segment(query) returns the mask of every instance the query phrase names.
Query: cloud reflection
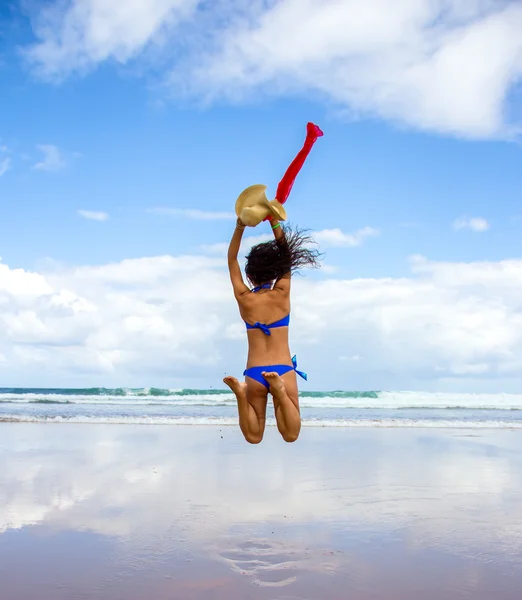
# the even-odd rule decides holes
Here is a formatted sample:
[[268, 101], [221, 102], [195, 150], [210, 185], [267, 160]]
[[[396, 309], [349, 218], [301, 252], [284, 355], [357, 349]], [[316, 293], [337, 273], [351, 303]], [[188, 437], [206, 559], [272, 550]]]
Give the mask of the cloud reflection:
[[294, 581], [299, 568], [329, 572], [357, 557], [356, 547], [380, 537], [402, 535], [409, 549], [435, 547], [464, 557], [498, 555], [509, 560], [522, 554], [522, 524], [512, 516], [522, 501], [521, 441], [515, 433], [488, 431], [472, 436], [441, 432], [401, 431], [307, 430], [299, 444], [288, 446], [279, 441], [275, 432], [269, 432], [267, 443], [261, 448], [246, 446], [235, 428], [162, 427], [46, 425], [16, 425], [0, 424], [0, 533], [39, 525], [57, 531], [84, 531], [116, 539], [121, 556], [134, 554], [141, 548], [153, 557], [180, 547], [187, 557], [192, 554], [219, 561], [267, 586], [287, 585]]

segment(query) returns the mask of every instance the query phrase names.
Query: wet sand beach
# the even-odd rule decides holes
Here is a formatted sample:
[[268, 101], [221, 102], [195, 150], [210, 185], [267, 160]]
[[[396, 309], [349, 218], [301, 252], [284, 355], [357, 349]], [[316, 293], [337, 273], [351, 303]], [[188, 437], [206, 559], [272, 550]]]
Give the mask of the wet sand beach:
[[261, 446], [246, 445], [236, 427], [39, 424], [1, 424], [0, 432], [0, 600], [103, 600], [180, 599], [253, 600], [430, 599], [519, 600], [522, 586], [522, 439], [515, 430], [466, 430], [307, 428], [297, 444], [285, 444], [272, 427]]

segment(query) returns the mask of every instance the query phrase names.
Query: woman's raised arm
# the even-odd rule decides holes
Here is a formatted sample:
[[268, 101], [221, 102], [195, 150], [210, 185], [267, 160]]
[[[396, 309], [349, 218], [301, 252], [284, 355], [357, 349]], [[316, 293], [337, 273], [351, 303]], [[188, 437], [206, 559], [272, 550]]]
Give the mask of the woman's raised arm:
[[234, 292], [236, 298], [250, 291], [248, 287], [244, 283], [239, 263], [237, 259], [245, 226], [238, 217], [235, 229], [229, 246], [227, 258], [230, 277]]
[[275, 218], [269, 221], [275, 238], [277, 240], [282, 240], [285, 236], [284, 232], [279, 221]]

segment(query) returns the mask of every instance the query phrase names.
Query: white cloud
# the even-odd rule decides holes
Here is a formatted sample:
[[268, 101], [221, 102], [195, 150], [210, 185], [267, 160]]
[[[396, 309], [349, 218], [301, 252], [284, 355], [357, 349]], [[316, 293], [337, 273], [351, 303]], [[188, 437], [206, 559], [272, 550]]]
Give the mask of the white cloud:
[[67, 0], [56, 2], [38, 12], [33, 21], [35, 32], [40, 41], [28, 50], [28, 57], [45, 77], [60, 78], [76, 71], [88, 71], [107, 59], [124, 63], [136, 56], [158, 35], [168, 27], [172, 26], [188, 16], [198, 6], [198, 0], [137, 0], [116, 3], [111, 0]]
[[151, 44], [164, 47], [163, 64], [173, 63], [169, 80], [179, 91], [210, 99], [225, 97], [235, 101], [263, 95], [311, 95], [329, 99], [352, 115], [376, 116], [426, 130], [467, 137], [482, 138], [511, 135], [517, 128], [509, 120], [509, 94], [522, 76], [522, 4], [517, 0], [335, 0], [281, 0], [274, 2], [248, 2], [244, 0], [217, 0], [211, 4], [196, 0], [139, 0], [116, 4], [108, 0], [78, 0], [54, 3], [33, 21], [38, 41], [28, 49], [28, 55], [41, 74], [53, 79], [88, 70], [109, 59], [124, 63], [140, 55]]
[[453, 227], [456, 231], [464, 229], [468, 229], [477, 232], [484, 232], [490, 229], [490, 225], [487, 220], [481, 217], [462, 217], [453, 221]]
[[[224, 373], [241, 373], [245, 359], [244, 332], [231, 291], [224, 257], [184, 256], [157, 256], [104, 265], [75, 268], [55, 268], [50, 273], [34, 273], [0, 264], [0, 352], [5, 359], [0, 368], [9, 373], [10, 381], [34, 385], [142, 385], [201, 387], [218, 386]], [[353, 389], [410, 389], [414, 382], [426, 389], [464, 385], [471, 392], [498, 385], [517, 387], [522, 366], [522, 314], [521, 310], [522, 260], [472, 263], [440, 263], [413, 256], [410, 277], [348, 279], [295, 277], [293, 285], [291, 342], [303, 368], [313, 372], [308, 389], [345, 388], [347, 374]], [[359, 361], [337, 361], [339, 357], [360, 357]]]
[[360, 361], [360, 356], [356, 355], [352, 356], [340, 356], [339, 359], [341, 361], [352, 361], [356, 362]]
[[53, 172], [59, 171], [65, 168], [66, 164], [61, 152], [59, 148], [53, 145], [46, 144], [36, 146], [44, 154], [42, 161], [36, 163], [33, 168], [39, 170]]
[[166, 207], [156, 207], [148, 210], [149, 212], [160, 215], [185, 218], [196, 220], [230, 220], [238, 218], [234, 213], [224, 212], [206, 211], [198, 209], [182, 209]]
[[7, 173], [12, 167], [12, 161], [10, 157], [5, 157], [1, 159], [0, 160], [0, 177], [1, 177]]
[[322, 245], [334, 247], [351, 247], [360, 245], [363, 241], [369, 237], [374, 237], [379, 235], [379, 230], [369, 227], [365, 227], [352, 234], [343, 233], [339, 228], [322, 230], [313, 233], [313, 237]]
[[1, 303], [6, 303], [8, 297], [17, 299], [17, 302], [24, 306], [28, 303], [32, 303], [36, 298], [46, 295], [51, 294], [53, 290], [43, 275], [36, 273], [28, 272], [22, 269], [11, 269], [6, 265], [0, 262], [0, 291]]
[[[245, 235], [242, 240], [239, 253], [243, 259], [249, 251], [254, 245], [266, 242], [275, 238], [272, 234], [260, 234], [258, 235]], [[221, 242], [203, 246], [201, 248], [204, 252], [217, 255], [226, 255], [229, 246], [229, 242]]]
[[[340, 229], [328, 229], [311, 232], [311, 236], [319, 244], [324, 247], [353, 247], [362, 244], [366, 238], [377, 236], [380, 232], [376, 229], [369, 227], [365, 227], [352, 234], [343, 233]], [[273, 234], [260, 234], [255, 236], [251, 235], [247, 235], [243, 238], [240, 251], [243, 254], [247, 253], [248, 249], [257, 244], [265, 242], [273, 239]], [[202, 246], [202, 250], [214, 254], [226, 254], [229, 242], [221, 242]], [[325, 270], [331, 273], [335, 271], [337, 267], [327, 266]]]
[[77, 213], [83, 218], [89, 220], [101, 221], [105, 221], [109, 219], [108, 213], [104, 212], [86, 210], [80, 209]]
[[[6, 174], [12, 167], [12, 161], [11, 157], [7, 156], [0, 157], [0, 177]], [[9, 154], [10, 152], [9, 148], [5, 145], [0, 145], [0, 155], [4, 154]]]
[[321, 270], [326, 273], [331, 274], [338, 272], [339, 268], [338, 267], [334, 265], [324, 264], [324, 261], [321, 265]]

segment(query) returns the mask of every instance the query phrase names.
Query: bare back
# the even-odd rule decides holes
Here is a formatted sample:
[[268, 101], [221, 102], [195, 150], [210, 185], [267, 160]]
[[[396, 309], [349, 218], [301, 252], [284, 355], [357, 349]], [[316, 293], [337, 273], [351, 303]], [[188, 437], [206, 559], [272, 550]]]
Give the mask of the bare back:
[[[273, 290], [261, 290], [256, 293], [243, 294], [237, 298], [240, 314], [245, 322], [253, 325], [257, 322], [268, 325], [286, 317], [290, 312], [290, 284], [289, 280], [276, 283]], [[259, 329], [251, 329], [247, 330], [249, 348], [247, 363], [247, 369], [253, 366], [277, 364], [291, 364], [288, 335], [288, 327], [278, 327], [270, 329], [270, 336]]]

